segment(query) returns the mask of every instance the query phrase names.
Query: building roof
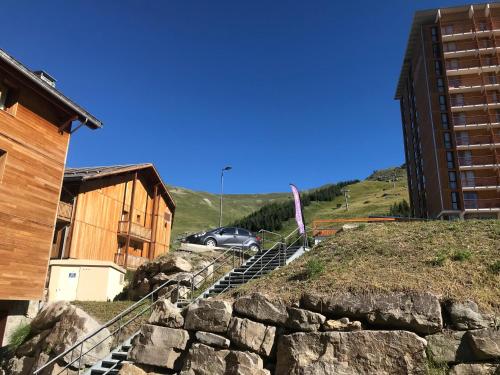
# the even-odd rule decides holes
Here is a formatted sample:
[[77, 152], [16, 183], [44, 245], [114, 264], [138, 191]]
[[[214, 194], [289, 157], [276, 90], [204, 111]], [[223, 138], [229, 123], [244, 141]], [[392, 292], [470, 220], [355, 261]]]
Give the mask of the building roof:
[[423, 10], [415, 12], [413, 19], [407, 44], [403, 60], [403, 62], [399, 78], [395, 94], [395, 99], [399, 99], [401, 98], [405, 80], [407, 79], [410, 63], [413, 57], [416, 41], [420, 36], [420, 30], [422, 25], [428, 24], [436, 21], [440, 15], [448, 13], [465, 12], [469, 11], [471, 7], [475, 9], [484, 10], [487, 8], [500, 6], [499, 4], [481, 3], [483, 4], [472, 4], [461, 6]]
[[140, 164], [119, 165], [109, 166], [86, 167], [78, 168], [66, 168], [64, 175], [64, 182], [75, 182], [73, 181], [81, 182], [126, 173], [145, 170], [150, 170], [155, 178], [157, 179], [167, 198], [168, 205], [173, 213], [175, 210], [175, 202], [173, 198], [170, 194], [167, 188], [156, 169], [152, 163], [144, 163]]
[[[39, 76], [1, 49], [0, 50], [0, 62], [4, 63], [25, 78], [50, 99], [56, 102], [66, 108], [75, 113], [79, 120], [88, 127], [92, 129], [102, 128], [103, 123], [83, 108], [65, 96], [59, 91]], [[45, 76], [49, 76], [46, 72]]]

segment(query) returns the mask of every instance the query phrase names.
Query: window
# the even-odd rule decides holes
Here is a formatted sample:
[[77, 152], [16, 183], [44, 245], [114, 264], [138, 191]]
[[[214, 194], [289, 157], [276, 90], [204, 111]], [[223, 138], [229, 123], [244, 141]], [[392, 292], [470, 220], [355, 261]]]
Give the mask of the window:
[[444, 129], [448, 129], [449, 127], [449, 123], [448, 114], [446, 113], [441, 113], [441, 122], [442, 126]]
[[452, 148], [451, 135], [449, 132], [445, 132], [444, 134], [443, 132], [444, 140], [444, 144], [446, 149], [450, 149]]
[[447, 161], [447, 165], [448, 169], [452, 169], [455, 168], [454, 161], [454, 157], [452, 152], [451, 151], [447, 151], [446, 154]]
[[251, 235], [249, 231], [242, 229], [238, 229], [238, 234], [244, 236], [249, 236]]
[[0, 109], [5, 111], [7, 103], [7, 99], [8, 89], [4, 84], [0, 83]]
[[4, 110], [9, 112], [10, 114], [15, 115], [15, 111], [17, 107], [15, 105], [17, 101], [18, 95], [18, 91], [13, 89], [10, 87], [0, 82], [0, 110]]
[[440, 93], [444, 93], [444, 80], [442, 78], [438, 78], [437, 81], [437, 86], [438, 90]]
[[442, 74], [442, 65], [440, 61], [435, 61], [435, 74], [439, 76], [443, 75]]
[[461, 131], [463, 132], [459, 132], [455, 135], [457, 135], [457, 144], [462, 145], [469, 145], [469, 133], [467, 132]]
[[7, 152], [3, 150], [0, 149], [0, 184], [2, 181], [6, 165], [7, 156]]
[[449, 60], [448, 65], [448, 69], [458, 69], [459, 67], [459, 63], [457, 59], [451, 59], [453, 60]]
[[457, 177], [455, 172], [451, 171], [449, 173], [448, 171], [449, 179], [449, 183], [450, 189], [456, 189], [457, 187]]
[[451, 192], [451, 197], [452, 209], [457, 210], [459, 209], [459, 202], [458, 193], [456, 192]]
[[440, 50], [440, 48], [438, 44], [433, 44], [432, 48], [433, 50], [433, 54], [434, 58], [438, 59], [439, 58], [441, 57]]
[[171, 220], [171, 214], [167, 212], [164, 214], [164, 219], [166, 222], [170, 222]]
[[225, 235], [236, 235], [236, 229], [234, 228], [225, 228], [220, 232], [221, 236], [222, 234]]
[[436, 27], [432, 27], [431, 30], [431, 37], [433, 42], [437, 42], [438, 40], [438, 31]]
[[454, 117], [455, 124], [458, 125], [466, 125], [466, 116], [464, 112], [460, 112], [462, 113], [458, 113], [458, 115]]
[[446, 98], [444, 95], [440, 95], [439, 98], [440, 110], [444, 112], [446, 112], [447, 111]]
[[474, 209], [478, 208], [477, 193], [473, 192], [465, 192], [464, 195], [464, 206], [465, 208]]
[[141, 222], [141, 215], [140, 214], [136, 214], [136, 222], [139, 223]]
[[488, 80], [490, 84], [497, 84], [497, 78], [495, 74], [493, 73], [488, 75]]
[[474, 171], [463, 171], [465, 172], [461, 172], [461, 182], [463, 187], [474, 187], [475, 185], [475, 175]]
[[443, 48], [444, 52], [451, 52], [456, 51], [456, 46], [455, 42], [451, 42], [443, 44]]

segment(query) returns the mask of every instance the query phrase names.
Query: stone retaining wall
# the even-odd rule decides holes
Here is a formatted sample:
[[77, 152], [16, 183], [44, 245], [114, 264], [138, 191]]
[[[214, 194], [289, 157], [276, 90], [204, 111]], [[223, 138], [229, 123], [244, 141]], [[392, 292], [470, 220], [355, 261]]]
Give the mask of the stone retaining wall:
[[424, 293], [345, 293], [328, 296], [305, 294], [299, 303], [289, 307], [280, 301], [272, 301], [260, 293], [239, 298], [233, 303], [217, 299], [201, 300], [181, 311], [167, 300], [158, 300], [148, 324], [143, 326], [139, 335], [135, 339], [128, 359], [134, 363], [125, 365], [119, 374], [126, 375], [152, 373], [192, 375], [217, 374], [428, 374], [429, 365], [447, 364], [450, 374], [500, 374], [500, 334], [493, 317], [481, 313], [475, 303], [441, 303], [435, 295]]

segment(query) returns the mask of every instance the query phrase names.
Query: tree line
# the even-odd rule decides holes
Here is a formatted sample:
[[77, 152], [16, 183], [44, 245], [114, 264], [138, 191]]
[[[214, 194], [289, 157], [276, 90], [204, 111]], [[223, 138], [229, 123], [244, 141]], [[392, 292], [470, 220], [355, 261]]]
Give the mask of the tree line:
[[[232, 224], [232, 226], [244, 228], [254, 232], [263, 229], [270, 231], [277, 231], [281, 230], [285, 221], [295, 217], [295, 207], [294, 200], [288, 200], [284, 202], [269, 203], [263, 206], [258, 210]], [[303, 207], [309, 206], [312, 202], [331, 201], [335, 198], [342, 195], [342, 187], [359, 182], [359, 180], [351, 180], [337, 183], [338, 184], [330, 184], [314, 190], [301, 193], [301, 202]]]

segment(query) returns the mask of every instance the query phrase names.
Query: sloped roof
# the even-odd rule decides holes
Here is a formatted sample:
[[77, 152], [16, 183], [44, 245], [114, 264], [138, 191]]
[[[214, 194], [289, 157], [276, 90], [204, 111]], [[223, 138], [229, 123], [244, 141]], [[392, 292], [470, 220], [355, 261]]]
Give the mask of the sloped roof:
[[102, 178], [119, 174], [144, 170], [150, 170], [158, 181], [160, 185], [167, 197], [167, 202], [173, 213], [175, 210], [175, 203], [167, 188], [156, 169], [152, 163], [144, 163], [140, 164], [133, 164], [123, 165], [105, 166], [74, 168], [66, 168], [64, 175], [64, 182], [69, 182], [78, 181], [82, 182], [94, 179]]
[[78, 116], [78, 119], [88, 127], [94, 129], [101, 128], [103, 123], [83, 108], [64, 95], [54, 87], [53, 87], [43, 80], [33, 72], [20, 62], [1, 49], [0, 50], [0, 62], [4, 63], [25, 78], [31, 83], [35, 85], [37, 89], [41, 90], [48, 97], [73, 112]]

